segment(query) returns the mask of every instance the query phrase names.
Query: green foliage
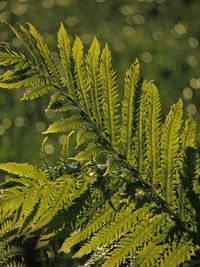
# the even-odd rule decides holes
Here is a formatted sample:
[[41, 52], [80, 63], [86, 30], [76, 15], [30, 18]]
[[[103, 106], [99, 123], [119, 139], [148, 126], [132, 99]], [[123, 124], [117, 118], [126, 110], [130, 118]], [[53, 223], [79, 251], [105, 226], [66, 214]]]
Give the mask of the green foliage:
[[[155, 79], [162, 100], [162, 114], [166, 116], [169, 105], [177, 101], [178, 97], [183, 96], [185, 111], [195, 116], [198, 121], [199, 115], [199, 93], [195, 88], [199, 87], [198, 81], [200, 56], [198, 23], [199, 19], [198, 8], [198, 1], [190, 0], [177, 1], [147, 0], [142, 1], [118, 0], [103, 1], [95, 0], [88, 0], [87, 4], [78, 0], [57, 0], [53, 1], [43, 0], [34, 0], [34, 3], [20, 0], [0, 1], [0, 20], [7, 21], [12, 24], [30, 21], [39, 28], [52, 51], [51, 55], [57, 63], [59, 59], [55, 52], [57, 43], [55, 36], [59, 22], [63, 21], [67, 27], [72, 45], [72, 35], [77, 34], [81, 39], [83, 43], [88, 45], [92, 39], [92, 33], [96, 35], [102, 43], [108, 42], [109, 46], [112, 51], [112, 61], [118, 73], [118, 80], [121, 104], [124, 71], [134, 57], [138, 58], [142, 66], [142, 76], [150, 80]], [[27, 104], [22, 101], [15, 101], [21, 97], [21, 90], [1, 90], [0, 95], [1, 114], [0, 119], [0, 134], [1, 140], [0, 161], [3, 162], [19, 160], [39, 164], [39, 159], [37, 155], [42, 138], [40, 134], [45, 127], [53, 122], [52, 113], [44, 113], [40, 108], [46, 106], [48, 99], [42, 98], [35, 101], [31, 101]], [[17, 40], [14, 34], [8, 33], [6, 23], [0, 23], [0, 40], [16, 46], [18, 51], [22, 48], [23, 43]], [[50, 143], [56, 149], [57, 135], [53, 135], [48, 139], [47, 148]], [[52, 160], [56, 160], [56, 156], [53, 152], [51, 156]], [[45, 91], [52, 91], [48, 86], [44, 86]], [[163, 15], [170, 19], [163, 21]], [[32, 145], [28, 145], [31, 138], [33, 140]], [[23, 134], [28, 131], [30, 136]], [[61, 117], [56, 114], [57, 118]]]
[[[161, 106], [157, 88], [153, 83], [139, 78], [139, 64], [137, 59], [127, 71], [125, 76], [124, 97], [121, 105], [117, 83], [117, 77], [111, 63], [111, 54], [107, 44], [101, 52], [98, 40], [94, 38], [86, 55], [83, 51], [83, 44], [77, 36], [72, 46], [67, 32], [62, 23], [58, 32], [58, 47], [64, 72], [60, 73], [43, 38], [33, 25], [28, 23], [27, 27], [19, 26], [18, 30], [11, 27], [17, 36], [24, 42], [26, 50], [18, 52], [17, 62], [12, 59], [15, 49], [7, 45], [2, 45], [6, 51], [2, 56], [2, 62], [11, 68], [1, 76], [0, 86], [6, 88], [30, 87], [26, 90], [24, 99], [36, 98], [48, 92], [43, 86], [53, 89], [48, 109], [65, 112], [63, 118], [50, 125], [44, 134], [64, 132], [67, 138], [56, 167], [50, 168], [42, 152], [43, 167], [40, 169], [26, 163], [8, 163], [0, 164], [0, 169], [11, 174], [1, 186], [1, 229], [2, 233], [1, 246], [4, 250], [9, 246], [11, 258], [13, 251], [12, 244], [19, 238], [25, 238], [34, 235], [39, 237], [37, 245], [38, 249], [58, 238], [62, 242], [59, 252], [66, 252], [76, 244], [80, 244], [80, 248], [73, 256], [78, 257], [89, 254], [89, 259], [85, 266], [135, 266], [176, 266], [190, 259], [200, 245], [199, 232], [200, 213], [199, 208], [199, 169], [199, 156], [195, 149], [195, 123], [190, 116], [183, 126], [182, 100], [174, 104], [162, 125], [161, 116]], [[66, 73], [63, 78], [61, 73]]]

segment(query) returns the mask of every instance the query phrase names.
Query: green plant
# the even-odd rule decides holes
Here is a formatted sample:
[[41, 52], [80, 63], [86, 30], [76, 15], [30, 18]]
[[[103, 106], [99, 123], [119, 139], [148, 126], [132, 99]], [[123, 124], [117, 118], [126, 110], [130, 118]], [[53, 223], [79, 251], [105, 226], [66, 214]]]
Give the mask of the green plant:
[[120, 92], [117, 86], [116, 75], [111, 63], [111, 55], [107, 44], [101, 51], [99, 43], [95, 37], [85, 57], [80, 37], [76, 37], [73, 46], [62, 23], [58, 32], [58, 46], [63, 70], [59, 71], [59, 67], [53, 61], [49, 50], [42, 37], [32, 24], [27, 27], [19, 25], [19, 30], [10, 26], [16, 35], [24, 43], [26, 50], [18, 50], [5, 43], [1, 43], [0, 64], [10, 68], [1, 76], [0, 87], [12, 89], [22, 87], [26, 88], [23, 99], [33, 99], [51, 92], [51, 98], [48, 109], [64, 113], [63, 118], [48, 127], [44, 134], [66, 132], [67, 137], [56, 166], [51, 169], [42, 151], [42, 168], [37, 168], [27, 163], [8, 163], [0, 164], [1, 169], [11, 174], [1, 186], [1, 247], [7, 256], [5, 262], [13, 258], [12, 252], [8, 253], [14, 241], [20, 238], [37, 237], [37, 248], [41, 248], [56, 239], [63, 241], [58, 252], [67, 252], [69, 248], [80, 243], [80, 249], [75, 253], [74, 258], [87, 254], [91, 255], [84, 266], [149, 266], [176, 266], [189, 260], [199, 248], [200, 213], [199, 184], [200, 169], [199, 164], [199, 156], [195, 148], [196, 122], [190, 117], [183, 123], [182, 99], [173, 105], [164, 123], [161, 119], [161, 106], [157, 88], [153, 83], [139, 78], [139, 64], [136, 59], [126, 73], [122, 104], [120, 101]]

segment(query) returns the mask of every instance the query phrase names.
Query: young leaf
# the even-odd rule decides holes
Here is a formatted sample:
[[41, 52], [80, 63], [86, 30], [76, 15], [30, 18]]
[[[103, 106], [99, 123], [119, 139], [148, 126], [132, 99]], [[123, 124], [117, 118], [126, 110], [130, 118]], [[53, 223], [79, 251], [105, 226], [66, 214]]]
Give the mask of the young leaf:
[[136, 85], [138, 81], [139, 77], [139, 63], [137, 59], [131, 66], [130, 68], [126, 73], [125, 80], [124, 99], [122, 103], [122, 118], [121, 135], [121, 139], [124, 149], [124, 154], [127, 160], [130, 161], [133, 157], [133, 152], [132, 147], [134, 130], [136, 130], [132, 128], [134, 127], [133, 123], [134, 117], [133, 119], [134, 113], [134, 107], [135, 95]]
[[92, 118], [97, 124], [100, 128], [101, 130], [102, 128], [102, 124], [103, 120], [102, 113], [102, 90], [100, 82], [99, 64], [100, 58], [100, 46], [98, 41], [95, 36], [94, 38], [89, 49], [88, 53], [86, 57], [86, 67], [88, 75], [88, 78], [90, 85], [91, 90]]
[[103, 109], [104, 119], [105, 129], [105, 133], [108, 134], [110, 141], [113, 147], [116, 148], [119, 141], [119, 117], [118, 113], [119, 105], [119, 94], [117, 90], [117, 87], [115, 79], [116, 79], [114, 70], [112, 69], [111, 60], [111, 54], [107, 44], [102, 52], [101, 57], [100, 71], [101, 75], [101, 79], [103, 95]]
[[183, 104], [181, 99], [176, 104], [172, 105], [171, 109], [169, 113], [166, 118], [162, 133], [161, 140], [161, 158], [162, 178], [161, 182], [163, 190], [163, 196], [167, 203], [173, 206], [176, 206], [176, 173], [178, 170], [178, 157], [180, 137], [180, 131], [182, 123], [182, 106]]

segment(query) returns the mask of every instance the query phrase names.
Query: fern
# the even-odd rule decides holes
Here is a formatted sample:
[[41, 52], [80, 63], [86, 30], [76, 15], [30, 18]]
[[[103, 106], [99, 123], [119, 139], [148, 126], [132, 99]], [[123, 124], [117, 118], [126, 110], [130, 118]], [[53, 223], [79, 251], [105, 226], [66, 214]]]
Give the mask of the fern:
[[0, 55], [0, 64], [4, 66], [8, 66], [22, 62], [26, 63], [27, 62], [27, 58], [25, 54], [21, 51], [18, 51], [16, 50], [8, 44], [3, 42], [1, 42], [0, 45], [0, 50], [1, 48]]
[[29, 24], [28, 23], [29, 27], [29, 32], [33, 37], [36, 42], [37, 46], [38, 49], [41, 55], [44, 59], [46, 63], [56, 85], [61, 86], [62, 86], [60, 79], [59, 73], [58, 72], [57, 67], [53, 61], [50, 56], [50, 52], [47, 46], [44, 42], [43, 38], [33, 25]]
[[76, 114], [66, 119], [62, 119], [58, 121], [51, 125], [50, 126], [44, 133], [44, 134], [51, 133], [67, 131], [75, 130], [84, 125], [85, 125], [85, 127], [89, 126], [88, 122], [84, 121], [80, 115], [78, 114]]
[[70, 92], [73, 92], [74, 86], [73, 82], [72, 73], [70, 67], [72, 54], [71, 53], [71, 49], [70, 40], [66, 30], [62, 22], [58, 32], [58, 45], [61, 61], [65, 72], [67, 77], [67, 84]]
[[161, 168], [163, 169], [162, 180], [161, 182], [163, 187], [163, 195], [165, 199], [168, 203], [174, 207], [176, 206], [176, 194], [175, 190], [176, 186], [176, 178], [175, 178], [177, 166], [179, 148], [180, 136], [180, 130], [182, 122], [182, 102], [180, 99], [177, 103], [173, 105], [166, 119], [165, 125], [162, 132], [161, 147], [162, 150], [161, 155]]
[[83, 110], [89, 115], [90, 115], [89, 103], [89, 98], [88, 93], [90, 90], [90, 86], [88, 82], [85, 69], [83, 66], [84, 63], [83, 58], [83, 46], [82, 42], [79, 37], [76, 37], [73, 47], [72, 52], [74, 61], [75, 73], [76, 85], [78, 89], [79, 87], [78, 94], [78, 101], [80, 101], [80, 105]]
[[91, 91], [92, 111], [92, 118], [99, 126], [102, 131], [103, 116], [102, 115], [102, 93], [100, 81], [99, 65], [100, 55], [100, 46], [98, 41], [95, 36], [92, 42], [86, 58], [86, 68], [88, 75], [88, 79], [91, 87]]
[[124, 98], [122, 106], [122, 121], [121, 134], [121, 138], [124, 149], [124, 153], [127, 160], [131, 162], [131, 160], [133, 157], [132, 152], [133, 154], [133, 137], [135, 129], [133, 128], [134, 124], [133, 125], [134, 115], [134, 108], [135, 92], [139, 76], [139, 64], [136, 60], [126, 74], [125, 81]]
[[149, 119], [146, 122], [146, 167], [148, 172], [146, 177], [150, 180], [150, 184], [153, 185], [159, 184], [159, 178], [161, 174], [160, 165], [160, 142], [161, 142], [160, 138], [161, 134], [160, 115], [161, 110], [160, 105], [160, 101], [158, 91], [155, 85], [151, 83], [147, 83], [148, 90], [148, 94], [147, 115]]
[[100, 69], [102, 86], [103, 88], [103, 107], [104, 117], [105, 129], [105, 133], [108, 134], [110, 141], [114, 148], [116, 148], [117, 142], [118, 142], [117, 137], [119, 129], [118, 115], [118, 111], [119, 105], [118, 101], [119, 96], [117, 90], [115, 79], [115, 73], [111, 65], [111, 58], [110, 51], [107, 45], [106, 45], [102, 52], [101, 59]]
[[102, 50], [95, 36], [86, 54], [82, 42], [78, 36], [73, 43], [62, 23], [58, 31], [58, 49], [65, 77], [59, 72], [59, 68], [52, 59], [50, 51], [41, 35], [32, 24], [25, 26], [19, 25], [18, 29], [9, 26], [25, 46], [25, 51], [20, 51], [5, 43], [1, 43], [0, 64], [7, 67], [7, 71], [0, 76], [0, 88], [17, 88], [21, 87], [25, 89], [23, 99], [34, 99], [47, 93], [52, 92], [48, 109], [63, 113], [63, 118], [53, 123], [43, 134], [67, 132], [66, 143], [63, 147], [56, 166], [50, 167], [42, 149], [41, 153], [42, 169], [27, 163], [0, 163], [0, 169], [11, 174], [1, 185], [0, 214], [1, 231], [0, 246], [4, 255], [8, 255], [2, 264], [10, 266], [23, 266], [13, 261], [20, 250], [14, 245], [19, 238], [22, 240], [34, 235], [38, 236], [37, 248], [42, 249], [55, 240], [59, 240], [60, 252], [65, 252], [75, 245], [80, 248], [73, 257], [80, 257], [89, 253], [89, 258], [84, 266], [128, 266], [176, 266], [188, 261], [200, 244], [199, 233], [200, 229], [199, 194], [199, 156], [196, 150], [196, 123], [190, 116], [183, 125], [181, 100], [173, 105], [162, 126], [161, 123], [161, 106], [158, 90], [154, 83], [139, 78], [139, 63], [137, 59], [126, 72], [123, 99], [121, 105], [117, 81], [117, 76], [111, 64], [111, 53], [107, 44]]

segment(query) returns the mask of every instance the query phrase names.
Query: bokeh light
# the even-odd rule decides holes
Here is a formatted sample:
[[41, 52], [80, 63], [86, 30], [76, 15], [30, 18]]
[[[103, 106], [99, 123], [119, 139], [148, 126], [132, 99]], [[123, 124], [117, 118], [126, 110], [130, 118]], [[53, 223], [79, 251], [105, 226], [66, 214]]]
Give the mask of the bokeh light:
[[54, 150], [54, 146], [52, 144], [48, 143], [49, 144], [45, 144], [44, 148], [44, 152], [48, 155], [49, 155], [53, 154]]

